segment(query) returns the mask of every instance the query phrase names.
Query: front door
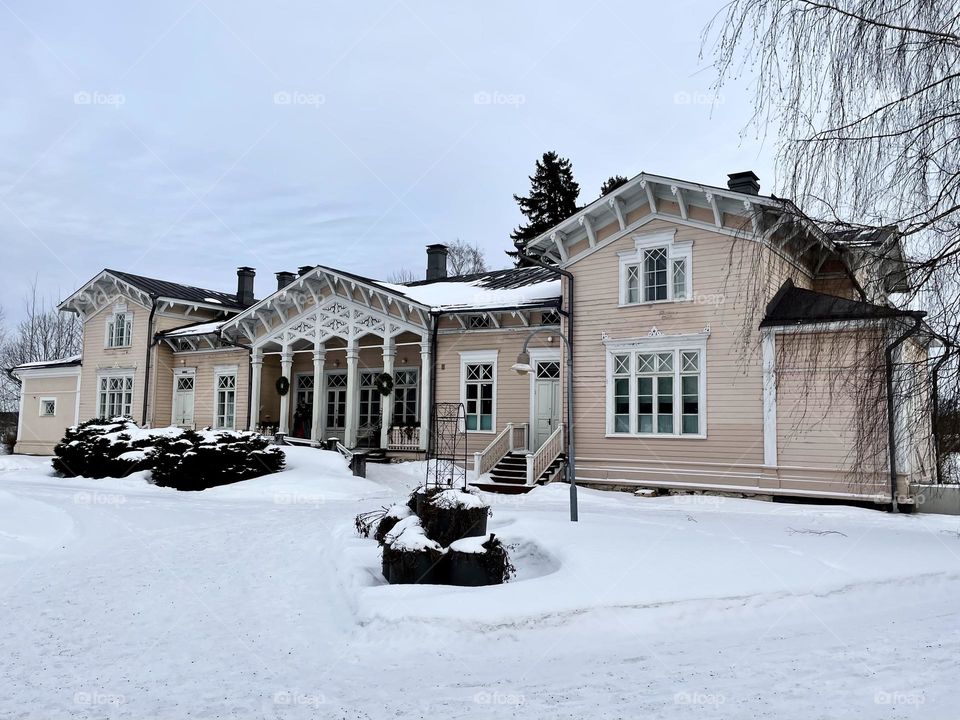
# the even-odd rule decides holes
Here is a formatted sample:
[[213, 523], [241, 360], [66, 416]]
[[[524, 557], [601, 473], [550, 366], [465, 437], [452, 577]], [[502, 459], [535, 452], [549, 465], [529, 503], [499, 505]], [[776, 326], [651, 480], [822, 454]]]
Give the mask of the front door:
[[542, 361], [536, 363], [536, 370], [534, 393], [533, 450], [539, 449], [546, 440], [559, 426], [561, 401], [560, 397], [560, 364], [556, 361]]
[[345, 371], [332, 371], [327, 373], [326, 380], [326, 430], [325, 437], [337, 437], [342, 441], [345, 435], [346, 419], [347, 385], [347, 376]]
[[173, 415], [173, 424], [180, 427], [193, 429], [194, 423], [195, 387], [195, 371], [192, 369], [175, 371], [174, 386]]
[[295, 389], [292, 430], [293, 437], [304, 438], [311, 438], [314, 395], [314, 376], [310, 374], [298, 374], [294, 377], [296, 382]]

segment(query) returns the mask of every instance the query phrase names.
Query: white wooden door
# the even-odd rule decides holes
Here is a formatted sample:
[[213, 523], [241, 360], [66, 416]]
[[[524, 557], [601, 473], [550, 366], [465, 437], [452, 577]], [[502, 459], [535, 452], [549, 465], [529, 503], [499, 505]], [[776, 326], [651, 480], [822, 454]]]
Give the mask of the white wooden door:
[[558, 427], [560, 415], [560, 383], [558, 378], [538, 378], [535, 382], [535, 393], [534, 442], [532, 450], [539, 449], [544, 442]]
[[173, 424], [180, 427], [193, 428], [194, 424], [195, 384], [195, 373], [180, 373], [175, 376], [175, 385], [173, 407]]

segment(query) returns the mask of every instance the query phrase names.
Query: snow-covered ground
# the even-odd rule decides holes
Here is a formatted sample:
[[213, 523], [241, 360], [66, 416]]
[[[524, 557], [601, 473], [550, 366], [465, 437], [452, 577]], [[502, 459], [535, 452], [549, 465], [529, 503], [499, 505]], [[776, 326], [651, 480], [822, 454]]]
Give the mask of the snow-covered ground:
[[422, 476], [422, 465], [371, 467], [368, 480], [350, 477], [337, 454], [291, 447], [286, 472], [195, 494], [153, 487], [142, 476], [100, 481], [51, 477], [47, 460], [10, 456], [0, 457], [0, 689], [0, 718], [442, 718], [491, 717], [553, 718], [957, 718], [960, 714], [960, 519], [933, 515], [894, 516], [863, 509], [787, 505], [705, 497], [645, 498], [581, 490], [581, 523], [567, 521], [567, 485], [552, 485], [521, 497], [493, 496], [492, 530], [513, 548], [517, 577], [508, 585], [475, 589], [383, 584], [376, 543], [355, 536], [353, 515], [403, 498]]

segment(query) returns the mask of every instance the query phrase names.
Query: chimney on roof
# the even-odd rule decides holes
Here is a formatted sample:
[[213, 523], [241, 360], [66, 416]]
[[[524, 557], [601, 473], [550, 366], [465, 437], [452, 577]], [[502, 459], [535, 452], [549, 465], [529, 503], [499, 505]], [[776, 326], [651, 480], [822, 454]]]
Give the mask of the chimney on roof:
[[239, 304], [245, 307], [252, 305], [254, 301], [254, 287], [255, 269], [247, 266], [242, 266], [237, 269], [237, 288], [236, 297]]
[[447, 277], [448, 246], [441, 244], [433, 244], [427, 246], [427, 260], [426, 279], [427, 281], [442, 279]]
[[297, 276], [295, 273], [287, 271], [281, 271], [276, 273], [277, 283], [277, 290], [281, 290], [295, 280]]
[[758, 176], [752, 171], [747, 171], [728, 174], [728, 188], [733, 191], [753, 195], [758, 195], [760, 186]]
[[314, 266], [299, 266], [297, 276], [302, 276], [307, 273], [314, 269]]

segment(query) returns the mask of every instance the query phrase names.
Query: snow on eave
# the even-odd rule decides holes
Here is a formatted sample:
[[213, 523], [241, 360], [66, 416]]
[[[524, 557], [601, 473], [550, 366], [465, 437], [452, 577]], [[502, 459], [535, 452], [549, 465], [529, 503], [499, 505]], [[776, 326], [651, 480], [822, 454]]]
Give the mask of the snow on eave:
[[9, 372], [16, 374], [22, 372], [50, 369], [63, 368], [75, 365], [78, 369], [81, 364], [81, 355], [73, 355], [68, 357], [52, 360], [36, 361], [20, 364], [14, 367], [10, 368]]
[[482, 280], [462, 281], [446, 281], [413, 286], [397, 285], [386, 283], [379, 283], [394, 292], [402, 294], [410, 299], [430, 307], [433, 313], [456, 310], [483, 310], [517, 308], [543, 305], [559, 301], [562, 295], [561, 281], [556, 279], [516, 288], [498, 288], [494, 289], [483, 287]]
[[227, 321], [223, 320], [222, 321], [206, 322], [166, 331], [160, 334], [165, 338], [204, 335], [217, 333], [222, 325]]

